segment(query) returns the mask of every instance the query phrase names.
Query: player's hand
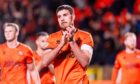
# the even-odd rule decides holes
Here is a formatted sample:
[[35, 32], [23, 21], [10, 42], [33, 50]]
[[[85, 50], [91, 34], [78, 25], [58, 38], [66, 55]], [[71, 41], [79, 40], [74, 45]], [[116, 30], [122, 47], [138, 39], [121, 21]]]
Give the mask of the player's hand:
[[66, 39], [67, 31], [64, 31], [63, 34], [63, 36], [62, 36], [60, 44], [63, 45], [66, 43]]
[[66, 37], [68, 41], [72, 41], [73, 39], [73, 37], [75, 33], [76, 28], [75, 27], [71, 25], [72, 26], [67, 27], [66, 30], [67, 31], [66, 34], [67, 32]]

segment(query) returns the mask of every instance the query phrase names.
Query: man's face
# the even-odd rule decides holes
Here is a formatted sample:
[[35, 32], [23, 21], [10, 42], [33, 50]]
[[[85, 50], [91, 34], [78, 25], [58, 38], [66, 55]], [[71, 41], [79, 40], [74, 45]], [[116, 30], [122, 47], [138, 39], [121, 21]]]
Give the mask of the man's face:
[[68, 27], [73, 24], [74, 19], [74, 15], [70, 14], [69, 10], [64, 9], [59, 11], [58, 11], [57, 15], [59, 24], [62, 29], [64, 29]]
[[47, 40], [47, 36], [39, 36], [37, 40], [37, 44], [38, 48], [43, 49], [43, 50], [47, 48], [48, 44]]
[[124, 44], [125, 44], [126, 47], [132, 49], [136, 48], [136, 38], [133, 36], [128, 36], [125, 40]]
[[14, 40], [17, 39], [17, 35], [18, 36], [17, 32], [15, 28], [11, 26], [7, 26], [4, 30], [4, 34], [6, 41], [10, 41], [9, 42]]

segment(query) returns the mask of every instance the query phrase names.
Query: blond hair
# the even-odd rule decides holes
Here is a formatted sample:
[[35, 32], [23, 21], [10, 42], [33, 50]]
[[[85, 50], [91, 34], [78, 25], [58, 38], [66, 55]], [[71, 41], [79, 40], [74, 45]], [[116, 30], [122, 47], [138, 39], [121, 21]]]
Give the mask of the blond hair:
[[9, 26], [10, 26], [14, 27], [17, 32], [19, 32], [19, 26], [15, 23], [8, 23], [8, 22], [4, 24], [3, 29], [4, 29]]
[[130, 36], [136, 39], [136, 37], [135, 33], [129, 32], [128, 32], [124, 35], [125, 39]]

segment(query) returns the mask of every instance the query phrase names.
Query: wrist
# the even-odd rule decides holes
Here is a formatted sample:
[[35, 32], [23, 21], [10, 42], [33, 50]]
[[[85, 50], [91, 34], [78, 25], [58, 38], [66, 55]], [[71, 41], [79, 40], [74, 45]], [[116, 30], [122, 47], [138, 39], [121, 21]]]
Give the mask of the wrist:
[[61, 48], [64, 46], [64, 43], [61, 43], [57, 46]]

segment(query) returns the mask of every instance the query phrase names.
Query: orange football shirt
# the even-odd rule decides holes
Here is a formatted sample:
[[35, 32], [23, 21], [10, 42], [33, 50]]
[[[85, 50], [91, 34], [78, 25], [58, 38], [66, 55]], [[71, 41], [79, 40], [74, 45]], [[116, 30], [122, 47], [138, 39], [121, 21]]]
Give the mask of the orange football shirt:
[[[83, 84], [87, 84], [89, 83], [88, 80], [86, 73], [86, 69], [82, 67], [75, 57], [71, 50], [69, 43], [67, 42], [58, 54], [58, 55], [54, 61], [53, 60], [54, 64], [55, 72], [56, 80], [56, 84], [77, 84], [81, 83]], [[89, 34], [89, 33], [78, 29], [74, 36], [74, 39], [77, 43], [80, 48], [82, 44], [86, 44], [92, 47], [93, 47], [93, 40], [91, 36], [91, 34]], [[61, 40], [62, 35], [62, 31], [58, 31], [58, 32], [51, 34], [50, 35], [48, 39], [49, 44], [49, 48], [54, 48], [58, 46]]]
[[[54, 84], [53, 78], [53, 74], [50, 72], [48, 67], [45, 67], [39, 72], [41, 80], [41, 84]], [[35, 61], [36, 66], [41, 60], [41, 56], [39, 56], [35, 51], [33, 54]]]
[[137, 50], [133, 53], [129, 53], [129, 54], [124, 51], [121, 52], [117, 55], [115, 63], [113, 72], [112, 77], [112, 81], [115, 83], [117, 77], [116, 77], [118, 73], [118, 71], [121, 67], [122, 75], [121, 80], [121, 84], [140, 84], [140, 51], [138, 50]]
[[15, 48], [11, 48], [7, 47], [7, 44], [5, 43], [3, 44], [1, 44], [0, 47], [0, 61], [2, 62], [0, 62], [2, 74], [1, 72], [1, 83], [4, 84], [27, 84], [26, 73], [27, 68], [27, 64], [32, 63], [33, 61], [32, 56], [32, 52], [30, 48], [25, 45], [21, 43]]

